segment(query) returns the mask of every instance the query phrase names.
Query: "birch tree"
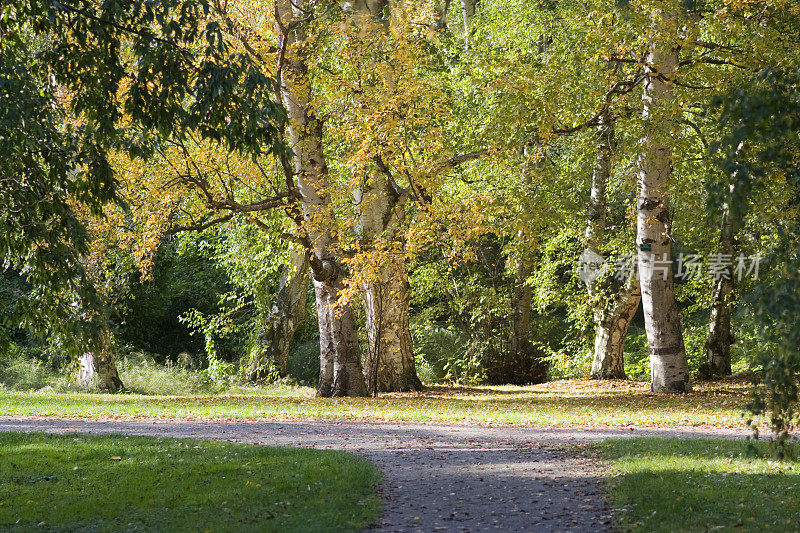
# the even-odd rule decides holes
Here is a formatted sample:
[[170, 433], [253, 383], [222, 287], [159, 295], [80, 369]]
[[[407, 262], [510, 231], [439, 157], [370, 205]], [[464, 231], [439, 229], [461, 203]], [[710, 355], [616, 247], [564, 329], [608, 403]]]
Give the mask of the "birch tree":
[[656, 392], [686, 392], [690, 390], [690, 378], [683, 338], [681, 321], [675, 298], [671, 260], [671, 239], [670, 184], [672, 175], [673, 155], [669, 139], [676, 127], [674, 92], [671, 82], [675, 75], [678, 64], [678, 13], [668, 10], [657, 9], [645, 58], [643, 100], [644, 136], [642, 140], [642, 150], [637, 166], [637, 230], [638, 264], [644, 314], [651, 361], [651, 391]]
[[281, 55], [279, 68], [283, 73], [281, 92], [289, 118], [289, 143], [294, 153], [293, 172], [297, 180], [297, 192], [302, 208], [302, 224], [310, 242], [312, 276], [315, 290], [320, 338], [320, 373], [317, 391], [317, 396], [362, 396], [367, 394], [355, 321], [351, 304], [339, 302], [346, 274], [345, 266], [337, 251], [339, 245], [330, 191], [328, 167], [323, 148], [323, 124], [317, 117], [311, 104], [312, 90], [304, 48], [307, 38], [303, 15], [313, 12], [313, 5], [304, 1], [295, 3], [285, 0], [278, 0], [275, 5], [279, 39], [279, 48], [285, 52]]
[[[590, 298], [593, 302], [593, 310], [595, 329], [593, 362], [590, 376], [596, 379], [625, 379], [623, 350], [628, 328], [641, 300], [641, 295], [638, 278], [636, 272], [632, 272], [621, 281], [620, 287], [608, 282], [611, 276], [590, 276], [585, 279]], [[611, 176], [612, 164], [615, 148], [615, 117], [608, 111], [601, 117], [597, 132], [599, 144], [592, 177], [586, 236], [587, 250], [601, 257], [602, 252], [601, 247], [605, 242], [607, 212], [608, 208], [606, 193], [607, 186]]]

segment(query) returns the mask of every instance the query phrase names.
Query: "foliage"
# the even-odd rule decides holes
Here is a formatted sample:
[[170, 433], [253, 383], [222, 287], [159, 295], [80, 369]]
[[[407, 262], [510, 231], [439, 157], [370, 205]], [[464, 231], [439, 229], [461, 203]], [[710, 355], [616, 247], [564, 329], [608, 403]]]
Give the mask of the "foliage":
[[3, 482], [0, 489], [0, 527], [18, 530], [33, 530], [43, 527], [60, 530], [124, 531], [133, 530], [183, 531], [188, 528], [218, 531], [285, 531], [289, 530], [340, 531], [359, 531], [377, 517], [381, 502], [375, 488], [381, 476], [369, 461], [343, 452], [297, 448], [272, 448], [223, 442], [148, 437], [32, 434], [10, 432], [0, 434], [0, 478]]
[[715, 147], [719, 163], [726, 171], [729, 178], [712, 188], [712, 200], [729, 202], [732, 209], [744, 215], [749, 207], [749, 197], [772, 181], [783, 183], [787, 193], [781, 202], [788, 215], [778, 227], [780, 239], [773, 248], [767, 260], [772, 272], [767, 281], [756, 286], [748, 299], [751, 311], [761, 321], [761, 334], [771, 349], [760, 351], [758, 363], [763, 372], [751, 409], [755, 415], [768, 414], [771, 427], [777, 438], [777, 453], [784, 456], [790, 431], [800, 423], [800, 349], [800, 332], [796, 326], [800, 310], [800, 259], [797, 252], [798, 232], [796, 217], [800, 176], [800, 73], [795, 67], [788, 70], [765, 68], [753, 83], [743, 87], [734, 87], [726, 98], [719, 100], [720, 121], [727, 129], [726, 134]]
[[631, 438], [605, 441], [598, 446], [601, 456], [613, 463], [609, 481], [612, 504], [620, 529], [634, 532], [734, 530], [738, 528], [749, 530], [794, 531], [800, 521], [800, 505], [794, 496], [797, 484], [800, 480], [800, 465], [796, 463], [775, 462], [766, 457], [769, 452], [765, 443], [754, 444], [732, 439], [660, 438]]
[[[36, 331], [63, 335], [64, 340], [75, 339], [86, 326], [103, 327], [103, 302], [87, 279], [81, 257], [87, 251], [88, 233], [80, 215], [84, 213], [98, 214], [104, 202], [116, 200], [116, 178], [110, 160], [116, 150], [134, 157], [148, 157], [164, 142], [192, 137], [224, 144], [230, 150], [251, 153], [284, 149], [276, 142], [284, 117], [281, 107], [272, 101], [272, 80], [260, 71], [247, 54], [233, 53], [206, 0], [162, 0], [144, 3], [128, 0], [98, 3], [81, 0], [56, 3], [36, 0], [22, 3], [5, 3], [0, 10], [0, 101], [0, 154], [4, 162], [0, 183], [0, 201], [3, 207], [0, 253], [5, 267], [17, 268], [34, 288], [32, 296], [15, 306], [13, 318]], [[46, 316], [51, 327], [42, 327]]]

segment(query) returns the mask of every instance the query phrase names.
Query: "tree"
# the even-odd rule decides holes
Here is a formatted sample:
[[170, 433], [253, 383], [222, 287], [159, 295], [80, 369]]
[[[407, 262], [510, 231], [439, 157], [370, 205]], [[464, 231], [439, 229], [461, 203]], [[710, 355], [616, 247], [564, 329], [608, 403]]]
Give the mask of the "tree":
[[[622, 379], [626, 377], [624, 366], [623, 349], [628, 328], [641, 300], [641, 292], [637, 273], [633, 271], [622, 276], [621, 283], [616, 283], [613, 279], [615, 272], [588, 274], [585, 279], [590, 297], [593, 301], [593, 311], [595, 326], [594, 356], [590, 376], [596, 379]], [[612, 160], [616, 147], [615, 136], [615, 117], [608, 112], [600, 118], [598, 130], [599, 147], [593, 170], [586, 234], [587, 250], [601, 258], [601, 248], [606, 242], [605, 236], [608, 205], [606, 195], [607, 185], [611, 178]]]
[[367, 394], [353, 311], [349, 303], [339, 303], [339, 296], [344, 287], [346, 268], [341, 257], [337, 254], [339, 243], [329, 186], [328, 166], [323, 148], [323, 125], [316, 115], [311, 103], [311, 81], [308, 75], [306, 23], [301, 18], [305, 9], [314, 7], [304, 1], [295, 5], [285, 0], [277, 0], [275, 12], [279, 31], [279, 48], [286, 51], [282, 58], [282, 94], [289, 118], [289, 142], [294, 152], [293, 173], [297, 178], [297, 189], [302, 207], [302, 220], [297, 218], [303, 230], [307, 232], [310, 245], [312, 276], [315, 289], [320, 337], [320, 374], [317, 392], [318, 396], [363, 396]]
[[[189, 135], [227, 144], [228, 148], [253, 153], [283, 149], [276, 143], [284, 114], [271, 99], [272, 81], [258, 70], [248, 56], [231, 53], [217, 23], [209, 18], [210, 6], [203, 0], [166, 0], [144, 4], [129, 0], [117, 0], [100, 4], [78, 0], [58, 3], [34, 1], [3, 6], [0, 19], [3, 115], [2, 158], [10, 164], [3, 166], [3, 200], [6, 227], [0, 244], [5, 260], [18, 267], [41, 293], [36, 306], [25, 304], [17, 310], [37, 331], [46, 331], [41, 319], [57, 317], [57, 325], [82, 325], [65, 332], [65, 338], [75, 339], [75, 352], [82, 352], [86, 335], [96, 339], [90, 351], [102, 351], [105, 326], [103, 303], [86, 281], [80, 257], [85, 252], [88, 235], [76, 212], [83, 208], [96, 215], [104, 202], [115, 200], [115, 178], [108, 154], [119, 149], [134, 157], [148, 157], [166, 137], [184, 138]], [[121, 385], [112, 373], [102, 373], [110, 377], [103, 387], [115, 391]]]
[[[779, 63], [763, 69], [755, 79], [743, 86], [733, 87], [714, 102], [720, 111], [719, 119], [726, 132], [712, 148], [725, 173], [726, 180], [710, 185], [709, 208], [716, 210], [725, 202], [735, 219], [742, 219], [747, 212], [756, 191], [773, 181], [780, 183], [784, 196], [776, 198], [778, 205], [797, 207], [800, 181], [800, 74], [795, 65], [784, 66]], [[757, 287], [746, 299], [752, 311], [759, 319], [764, 340], [773, 343], [774, 351], [763, 350], [757, 358], [763, 372], [758, 378], [753, 401], [749, 407], [755, 415], [768, 415], [770, 425], [777, 438], [778, 454], [784, 456], [791, 430], [800, 422], [799, 396], [800, 358], [797, 318], [800, 313], [798, 266], [800, 262], [797, 251], [798, 233], [796, 215], [792, 214], [778, 221], [780, 238], [767, 258], [774, 273], [769, 282]], [[797, 29], [799, 19], [789, 19]]]

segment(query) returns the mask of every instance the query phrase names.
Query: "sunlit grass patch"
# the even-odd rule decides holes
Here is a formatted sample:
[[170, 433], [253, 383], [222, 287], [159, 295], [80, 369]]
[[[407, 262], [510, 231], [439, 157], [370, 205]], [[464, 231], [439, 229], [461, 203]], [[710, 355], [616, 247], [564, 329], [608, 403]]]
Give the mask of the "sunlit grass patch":
[[342, 452], [292, 448], [277, 448], [209, 441], [144, 437], [0, 433], [0, 530], [101, 531], [359, 531], [377, 517], [380, 504], [375, 488], [380, 474], [367, 460]]
[[800, 462], [779, 462], [771, 460], [765, 443], [756, 443], [752, 448], [747, 441], [716, 439], [685, 439], [637, 438], [606, 441], [600, 445], [601, 454], [613, 463], [610, 493], [620, 529], [624, 531], [665, 531], [800, 531]]
[[13, 415], [103, 417], [154, 417], [264, 419], [344, 419], [552, 426], [707, 425], [722, 427], [744, 427], [744, 407], [748, 398], [747, 387], [743, 384], [725, 382], [698, 387], [696, 392], [679, 395], [656, 395], [648, 393], [647, 384], [627, 381], [607, 382], [584, 380], [569, 380], [534, 386], [470, 387], [431, 387], [422, 392], [384, 394], [377, 398], [313, 398], [314, 389], [289, 385], [250, 388], [235, 394], [199, 394], [183, 396], [76, 394], [48, 391], [30, 392], [0, 391], [0, 415]]

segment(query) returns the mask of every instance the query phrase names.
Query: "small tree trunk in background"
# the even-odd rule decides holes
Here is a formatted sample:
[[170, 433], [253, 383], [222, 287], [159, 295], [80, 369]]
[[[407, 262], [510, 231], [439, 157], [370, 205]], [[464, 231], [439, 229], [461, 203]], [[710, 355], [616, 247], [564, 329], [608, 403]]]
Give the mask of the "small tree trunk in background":
[[536, 383], [544, 383], [547, 378], [547, 364], [541, 352], [530, 342], [530, 320], [532, 309], [532, 288], [526, 283], [531, 274], [531, 263], [526, 253], [524, 257], [520, 258], [517, 268], [511, 298], [511, 304], [513, 312], [513, 330], [511, 342], [512, 362], [515, 371], [504, 382], [519, 384]]
[[79, 364], [77, 380], [80, 386], [90, 390], [95, 388], [102, 392], [117, 392], [125, 388], [119, 376], [111, 346], [110, 332], [106, 330], [101, 334], [101, 338], [96, 349], [85, 353], [79, 358]]
[[[700, 374], [707, 379], [713, 376], [727, 376], [732, 373], [731, 364], [731, 346], [734, 340], [731, 330], [731, 308], [734, 287], [733, 272], [729, 271], [729, 275], [720, 277], [716, 284], [710, 315], [710, 324], [709, 335], [706, 345], [706, 362], [700, 370]], [[727, 201], [723, 206], [719, 253], [727, 255], [732, 261], [736, 252], [735, 238], [739, 225], [739, 221], [734, 219]], [[732, 186], [729, 193], [734, 194]]]
[[[624, 362], [624, 341], [631, 321], [640, 301], [639, 279], [635, 276], [631, 276], [617, 289], [608, 294], [610, 278], [600, 275], [596, 277], [587, 277], [585, 281], [592, 305], [595, 329], [594, 355], [591, 375], [592, 379], [625, 379]], [[600, 124], [598, 128], [599, 148], [593, 171], [586, 234], [587, 249], [601, 257], [601, 247], [605, 242], [607, 211], [607, 202], [606, 189], [611, 176], [612, 160], [615, 148], [615, 118], [608, 112], [600, 117]]]
[[289, 118], [289, 139], [294, 155], [294, 169], [302, 209], [303, 225], [311, 242], [313, 258], [312, 264], [320, 337], [320, 373], [317, 394], [321, 396], [365, 396], [367, 392], [362, 369], [357, 333], [350, 304], [337, 302], [343, 286], [344, 267], [337, 258], [338, 244], [336, 233], [337, 223], [329, 191], [328, 169], [323, 148], [323, 125], [315, 115], [311, 103], [311, 85], [302, 45], [306, 38], [304, 23], [296, 23], [295, 9], [304, 18], [306, 9], [313, 9], [313, 5], [305, 0], [276, 0], [276, 12], [284, 28], [290, 28], [288, 34], [279, 38], [279, 46], [286, 48], [284, 60], [283, 99]]
[[465, 49], [469, 49], [472, 45], [473, 33], [474, 33], [473, 22], [476, 6], [479, 0], [461, 0], [462, 13], [465, 37]]
[[448, 23], [447, 14], [451, 0], [439, 0], [434, 4], [435, 14], [435, 26], [438, 31], [442, 31], [446, 29]]
[[[675, 120], [672, 109], [674, 94], [668, 80], [674, 76], [678, 61], [678, 48], [666, 49], [652, 45], [645, 62], [644, 101], [644, 138], [642, 142], [643, 151], [638, 162], [637, 181], [639, 197], [637, 203], [637, 228], [638, 262], [643, 308], [651, 362], [651, 391], [656, 392], [686, 392], [691, 389], [689, 372], [682, 333], [682, 326], [675, 298], [671, 262], [670, 212], [668, 187], [672, 171], [672, 151], [669, 142]], [[675, 27], [677, 17], [666, 13], [661, 21]]]
[[731, 346], [734, 340], [731, 330], [731, 301], [733, 294], [733, 279], [720, 279], [717, 283], [711, 310], [709, 336], [706, 347], [708, 371], [705, 377], [718, 376], [728, 376], [732, 374], [731, 363]]
[[292, 340], [298, 328], [307, 318], [306, 300], [309, 281], [309, 262], [307, 256], [299, 250], [292, 251], [291, 263], [281, 275], [280, 286], [269, 314], [265, 319], [264, 330], [259, 340], [265, 348], [252, 360], [248, 373], [248, 380], [255, 382], [262, 382], [269, 379], [272, 370], [277, 370], [280, 376], [286, 376]]
[[[517, 231], [516, 240], [521, 244], [510, 302], [512, 313], [512, 327], [510, 353], [505, 357], [498, 358], [492, 368], [487, 368], [487, 377], [491, 383], [510, 383], [517, 384], [540, 383], [546, 381], [548, 367], [543, 355], [531, 342], [530, 326], [532, 307], [532, 288], [526, 283], [532, 272], [532, 261], [530, 255], [531, 240], [529, 236], [529, 229], [524, 225]], [[532, 189], [534, 165], [528, 159], [528, 147], [522, 147], [522, 155], [525, 159], [522, 169], [523, 181], [526, 188]]]

